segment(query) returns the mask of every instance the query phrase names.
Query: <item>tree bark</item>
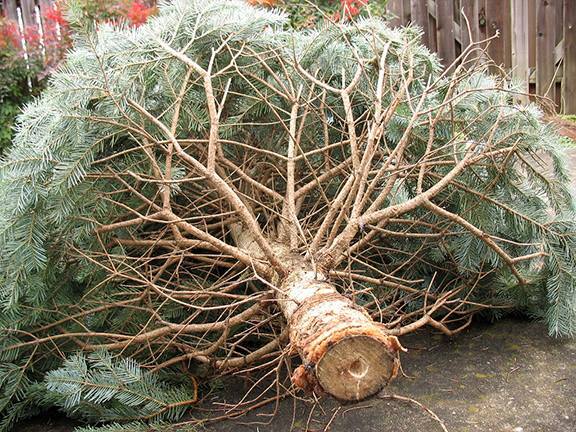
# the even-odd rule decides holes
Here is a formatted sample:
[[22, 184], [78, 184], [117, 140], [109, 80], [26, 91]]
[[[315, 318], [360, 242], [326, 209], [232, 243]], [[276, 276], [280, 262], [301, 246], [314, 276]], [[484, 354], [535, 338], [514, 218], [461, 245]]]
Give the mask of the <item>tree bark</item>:
[[278, 302], [289, 325], [289, 336], [292, 347], [298, 352], [304, 363], [295, 370], [292, 379], [296, 385], [308, 391], [325, 392], [340, 400], [349, 401], [359, 401], [375, 394], [396, 375], [400, 365], [398, 353], [402, 348], [396, 337], [387, 335], [383, 327], [372, 320], [368, 313], [351, 300], [339, 293], [323, 274], [316, 272], [297, 256], [296, 263], [288, 277], [282, 281], [278, 295]]
[[[296, 369], [292, 377], [293, 384], [305, 390], [320, 393], [327, 393], [340, 400], [347, 401], [358, 401], [374, 395], [397, 374], [400, 365], [399, 351], [404, 350], [395, 336], [388, 335], [383, 325], [376, 323], [365, 310], [340, 293], [324, 273], [314, 266], [312, 261], [292, 252], [287, 244], [271, 241], [271, 247], [289, 273], [285, 276], [272, 276], [269, 282], [277, 288], [276, 300], [287, 322], [291, 348], [300, 355], [303, 364]], [[256, 259], [266, 259], [249, 230], [244, 229], [240, 223], [230, 229], [237, 245]]]
[[[358, 401], [374, 395], [397, 374], [400, 366], [399, 351], [404, 350], [395, 336], [387, 335], [383, 325], [374, 322], [367, 312], [348, 298], [340, 294], [325, 274], [320, 271], [307, 259], [290, 251], [289, 245], [272, 242], [272, 248], [288, 271], [287, 277], [273, 276], [269, 282], [278, 288], [276, 299], [288, 324], [288, 331], [291, 348], [301, 356], [302, 364], [293, 372], [292, 383], [305, 390], [320, 393], [327, 393], [342, 401]], [[248, 230], [238, 224], [231, 229], [237, 245], [256, 259], [265, 259], [264, 255]]]

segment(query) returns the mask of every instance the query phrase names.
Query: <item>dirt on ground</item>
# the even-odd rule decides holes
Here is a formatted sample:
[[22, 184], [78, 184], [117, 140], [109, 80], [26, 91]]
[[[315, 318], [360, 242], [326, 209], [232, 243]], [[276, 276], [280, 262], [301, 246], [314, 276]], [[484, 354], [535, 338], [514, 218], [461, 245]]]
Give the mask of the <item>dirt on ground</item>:
[[[451, 340], [430, 332], [423, 332], [402, 338], [409, 350], [402, 359], [405, 376], [397, 379], [383, 391], [383, 395], [397, 395], [413, 399], [435, 413], [449, 431], [456, 432], [572, 432], [576, 431], [576, 341], [548, 338], [544, 324], [508, 319], [491, 325], [478, 324]], [[376, 398], [357, 404], [341, 405], [329, 398], [318, 401], [286, 400], [281, 403], [276, 414], [271, 420], [265, 416], [271, 412], [272, 406], [231, 422], [216, 424], [206, 429], [213, 432], [276, 431], [388, 432], [443, 431], [439, 422], [413, 402]]]

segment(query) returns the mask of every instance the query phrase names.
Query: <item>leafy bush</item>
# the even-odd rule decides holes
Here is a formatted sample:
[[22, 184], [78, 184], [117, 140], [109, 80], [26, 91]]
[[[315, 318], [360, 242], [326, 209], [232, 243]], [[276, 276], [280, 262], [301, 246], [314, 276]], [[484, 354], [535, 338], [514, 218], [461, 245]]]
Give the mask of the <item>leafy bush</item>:
[[9, 146], [13, 137], [13, 127], [15, 118], [20, 112], [22, 106], [32, 99], [32, 97], [40, 92], [44, 83], [38, 78], [41, 70], [41, 65], [34, 57], [27, 61], [17, 47], [20, 42], [18, 38], [15, 24], [0, 18], [0, 155]]
[[126, 22], [133, 27], [143, 24], [156, 10], [153, 2], [141, 0], [77, 0], [73, 2], [57, 1], [52, 8], [44, 10], [42, 35], [36, 27], [25, 28], [22, 39], [15, 22], [0, 18], [0, 155], [10, 146], [13, 136], [14, 121], [21, 109], [45, 88], [47, 78], [63, 59], [66, 52], [71, 48], [72, 40], [70, 24], [66, 16], [66, 8], [73, 8], [72, 14], [83, 21], [96, 22], [112, 21], [117, 22]]
[[80, 17], [86, 21], [99, 22], [109, 22], [126, 23], [132, 26], [138, 26], [142, 24], [152, 15], [156, 13], [156, 0], [102, 0], [98, 1], [92, 0], [73, 0], [61, 5], [60, 8], [69, 10], [73, 8], [73, 13], [76, 17]]
[[376, 16], [380, 16], [384, 15], [384, 7], [387, 0], [321, 0], [317, 1], [301, 0], [279, 0], [276, 5], [287, 12], [290, 18], [291, 25], [296, 28], [307, 28], [315, 26], [324, 19], [328, 19], [338, 21], [342, 19], [349, 20], [368, 15]]

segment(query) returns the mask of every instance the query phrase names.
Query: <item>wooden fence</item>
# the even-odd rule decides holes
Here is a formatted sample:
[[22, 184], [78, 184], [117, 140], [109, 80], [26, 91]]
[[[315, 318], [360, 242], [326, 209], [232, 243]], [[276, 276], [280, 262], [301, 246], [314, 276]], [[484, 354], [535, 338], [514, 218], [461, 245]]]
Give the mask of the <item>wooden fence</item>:
[[[508, 70], [512, 76], [526, 83], [525, 91], [548, 97], [555, 103], [557, 109], [567, 114], [576, 114], [576, 0], [387, 0], [387, 11], [394, 15], [393, 25], [415, 24], [423, 28], [423, 42], [433, 51], [437, 52], [444, 64], [449, 65], [470, 42], [469, 33], [474, 41], [480, 41], [491, 37], [499, 33], [499, 37], [490, 41], [487, 51], [496, 64]], [[470, 33], [464, 16], [468, 19]]]
[[[0, 0], [0, 15], [4, 15], [8, 19], [16, 24], [16, 29], [18, 30], [20, 42], [26, 59], [29, 60], [31, 56], [35, 57], [40, 52], [48, 71], [52, 67], [57, 64], [63, 53], [65, 47], [61, 46], [62, 35], [58, 23], [44, 21], [54, 10], [55, 4], [55, 0]], [[39, 47], [40, 51], [36, 51]]]
[[[416, 24], [423, 29], [423, 41], [431, 50], [436, 52], [445, 64], [450, 64], [471, 41], [464, 14], [468, 20], [472, 41], [480, 41], [491, 37], [498, 33], [499, 37], [491, 41], [488, 47], [488, 53], [495, 63], [510, 71], [511, 75], [526, 83], [525, 91], [548, 97], [555, 102], [556, 108], [567, 114], [576, 114], [576, 0], [387, 0], [388, 11], [396, 17], [392, 21], [393, 25]], [[31, 26], [42, 26], [42, 18], [47, 10], [53, 7], [54, 0], [0, 0], [0, 9], [6, 17], [19, 23], [21, 29]]]
[[2, 0], [0, 3], [0, 8], [6, 17], [20, 24], [20, 28], [32, 26], [42, 26], [42, 17], [45, 16], [45, 12], [53, 7], [54, 0]]

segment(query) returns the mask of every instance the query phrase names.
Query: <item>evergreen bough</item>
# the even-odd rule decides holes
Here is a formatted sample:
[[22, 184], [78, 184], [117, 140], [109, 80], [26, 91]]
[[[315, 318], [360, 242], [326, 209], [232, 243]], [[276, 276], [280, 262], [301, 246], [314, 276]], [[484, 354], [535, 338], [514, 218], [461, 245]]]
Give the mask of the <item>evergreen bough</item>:
[[393, 339], [428, 324], [449, 335], [465, 327], [477, 312], [498, 316], [515, 310], [546, 321], [552, 336], [576, 335], [576, 246], [574, 205], [557, 137], [535, 105], [515, 105], [516, 86], [508, 80], [488, 75], [479, 60], [480, 44], [470, 46], [447, 74], [436, 57], [420, 44], [416, 28], [391, 29], [376, 17], [349, 24], [331, 24], [314, 31], [290, 31], [282, 13], [249, 7], [243, 1], [179, 0], [161, 6], [159, 16], [137, 29], [106, 26], [78, 38], [64, 65], [53, 76], [48, 90], [21, 114], [15, 143], [0, 165], [0, 413], [0, 431], [9, 431], [17, 421], [52, 407], [60, 407], [67, 415], [92, 422], [117, 422], [101, 428], [86, 427], [83, 431], [138, 431], [178, 420], [197, 399], [196, 376], [216, 376], [232, 369], [288, 365], [286, 343], [298, 351], [306, 367], [293, 373], [297, 385], [338, 395], [323, 383], [324, 339], [339, 343], [362, 335], [385, 346], [392, 365], [399, 347]]

